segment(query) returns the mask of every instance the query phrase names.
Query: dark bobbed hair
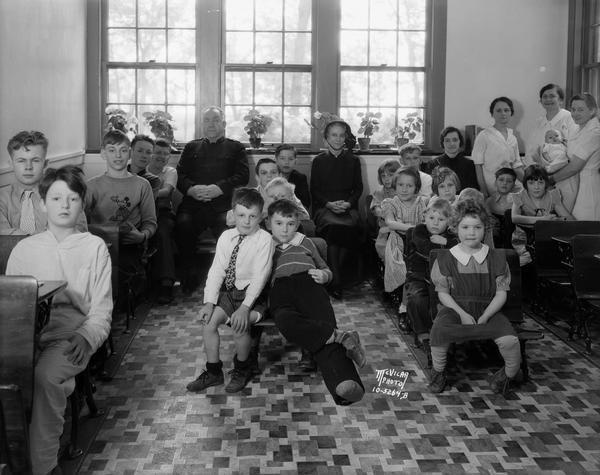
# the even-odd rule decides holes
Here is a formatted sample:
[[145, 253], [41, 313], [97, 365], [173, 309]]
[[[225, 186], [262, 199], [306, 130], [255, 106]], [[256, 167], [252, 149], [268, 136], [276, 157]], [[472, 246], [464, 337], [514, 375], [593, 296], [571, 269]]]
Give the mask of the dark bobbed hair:
[[269, 205], [267, 212], [269, 219], [276, 213], [278, 213], [284, 217], [293, 217], [299, 220], [300, 214], [300, 210], [298, 206], [293, 202], [289, 200], [285, 199], [281, 199], [273, 202]]
[[546, 188], [550, 185], [550, 181], [549, 176], [547, 172], [543, 167], [538, 164], [534, 164], [527, 166], [524, 172], [523, 183], [527, 190], [527, 182], [531, 180], [533, 181], [542, 180], [546, 183]]
[[440, 144], [443, 149], [444, 145], [444, 140], [447, 135], [453, 132], [455, 132], [458, 134], [460, 147], [464, 147], [465, 141], [464, 142], [464, 137], [461, 131], [457, 128], [453, 126], [449, 126], [445, 128], [444, 128], [440, 134]]
[[475, 217], [481, 220], [485, 227], [487, 228], [489, 223], [489, 214], [485, 206], [472, 199], [466, 199], [462, 201], [459, 201], [456, 205], [451, 220], [451, 225], [453, 229], [457, 230], [459, 223], [466, 217]]
[[323, 137], [327, 140], [330, 128], [335, 125], [341, 125], [345, 130], [346, 139], [345, 140], [345, 145], [348, 150], [352, 150], [356, 145], [356, 138], [352, 132], [350, 125], [346, 122], [342, 120], [334, 120], [325, 125], [323, 133]]
[[511, 116], [514, 115], [514, 106], [513, 101], [509, 98], [505, 96], [501, 96], [494, 99], [491, 103], [489, 108], [490, 114], [491, 115], [493, 115], [493, 111], [495, 107], [495, 105], [499, 102], [505, 102], [509, 107], [511, 111]]
[[103, 150], [106, 146], [111, 145], [116, 145], [125, 144], [130, 147], [131, 146], [131, 142], [127, 135], [121, 131], [116, 129], [113, 129], [105, 134], [103, 137], [101, 147]]
[[63, 181], [66, 183], [70, 190], [78, 194], [83, 201], [85, 198], [87, 187], [82, 169], [74, 165], [66, 165], [57, 169], [53, 168], [48, 168], [45, 173], [39, 185], [39, 192], [42, 199], [45, 203], [46, 199], [47, 193], [52, 184], [58, 181]]
[[416, 188], [415, 189], [415, 193], [418, 194], [421, 188], [422, 184], [419, 172], [411, 167], [402, 167], [396, 171], [393, 178], [392, 185], [393, 188], [396, 188], [398, 179], [402, 175], [404, 175], [412, 177], [414, 179]]
[[453, 181], [455, 185], [457, 195], [461, 189], [460, 179], [456, 173], [451, 169], [447, 167], [440, 166], [435, 168], [432, 174], [433, 179], [432, 182], [432, 190], [437, 196], [438, 194], [439, 185], [445, 181], [449, 176]]
[[281, 152], [285, 150], [289, 150], [293, 152], [295, 158], [297, 156], [297, 152], [296, 148], [292, 145], [291, 144], [283, 143], [278, 146], [275, 150], [275, 157], [277, 158]]
[[511, 175], [515, 181], [517, 179], [517, 175], [515, 171], [511, 168], [507, 167], [502, 167], [495, 172], [495, 177], [496, 179], [500, 177], [502, 175]]
[[48, 140], [42, 132], [31, 130], [33, 131], [21, 131], [15, 135], [8, 141], [7, 150], [11, 158], [16, 150], [24, 148], [29, 151], [28, 147], [33, 146], [41, 145], [45, 153], [47, 152], [48, 144], [49, 144]]
[[572, 97], [570, 101], [570, 106], [572, 106], [573, 102], [577, 100], [580, 100], [585, 102], [587, 108], [590, 109], [596, 109], [598, 108], [596, 99], [595, 98], [592, 94], [585, 92], [583, 93], [577, 94]]
[[549, 83], [542, 87], [539, 92], [539, 98], [542, 99], [543, 93], [547, 91], [552, 89], [556, 89], [557, 94], [562, 102], [563, 101], [565, 100], [565, 94], [563, 88], [558, 85], [553, 83]]
[[381, 178], [384, 172], [395, 173], [401, 166], [398, 160], [392, 159], [388, 159], [379, 165], [377, 175], [379, 185], [383, 185], [382, 178]]
[[276, 162], [274, 159], [270, 158], [260, 158], [256, 164], [255, 169], [255, 174], [257, 175], [259, 174], [259, 170], [262, 165], [266, 163], [276, 164]]
[[243, 187], [235, 190], [232, 197], [232, 210], [238, 204], [248, 208], [253, 206], [257, 206], [261, 212], [264, 206], [264, 200], [262, 196], [259, 191], [253, 188]]
[[137, 134], [131, 142], [131, 148], [133, 149], [138, 142], [144, 141], [150, 143], [154, 148], [155, 142], [152, 138], [147, 135], [143, 134]]

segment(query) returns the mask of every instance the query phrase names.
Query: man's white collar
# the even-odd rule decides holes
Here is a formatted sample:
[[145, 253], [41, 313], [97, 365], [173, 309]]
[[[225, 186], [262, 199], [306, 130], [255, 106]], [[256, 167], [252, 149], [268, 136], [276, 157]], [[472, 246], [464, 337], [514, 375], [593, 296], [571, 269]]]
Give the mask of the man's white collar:
[[461, 245], [456, 245], [450, 249], [451, 254], [464, 266], [468, 265], [467, 264], [472, 256], [476, 261], [479, 264], [483, 263], [487, 256], [489, 251], [489, 246], [485, 244], [482, 244], [482, 248], [474, 254], [469, 254], [464, 251], [460, 246]]

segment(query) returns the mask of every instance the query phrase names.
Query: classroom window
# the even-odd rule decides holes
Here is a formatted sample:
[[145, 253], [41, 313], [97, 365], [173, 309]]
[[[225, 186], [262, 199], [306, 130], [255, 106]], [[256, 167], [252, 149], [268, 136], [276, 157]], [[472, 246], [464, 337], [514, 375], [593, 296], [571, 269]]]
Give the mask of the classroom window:
[[[248, 143], [243, 118], [251, 108], [271, 116], [274, 122], [263, 138], [263, 143], [289, 142], [316, 150], [323, 146], [322, 138], [306, 124], [317, 110], [339, 114], [356, 132], [360, 120], [356, 114], [364, 111], [382, 112], [380, 129], [372, 136], [372, 143], [387, 146], [394, 142], [390, 131], [409, 112], [418, 112], [425, 120], [425, 131], [414, 140], [436, 144], [443, 117], [445, 62], [445, 3], [428, 0], [91, 0], [88, 9], [88, 23], [91, 39], [101, 42], [100, 54], [90, 47], [88, 107], [92, 114], [88, 129], [91, 143], [98, 142], [104, 123], [104, 111], [107, 106], [119, 106], [137, 117], [141, 132], [148, 132], [142, 113], [159, 109], [174, 115], [176, 141], [185, 142], [202, 135], [200, 115], [206, 106], [218, 104], [226, 111], [227, 135]], [[433, 18], [438, 10], [442, 12], [433, 31]], [[101, 20], [99, 31], [93, 32], [96, 19]]]

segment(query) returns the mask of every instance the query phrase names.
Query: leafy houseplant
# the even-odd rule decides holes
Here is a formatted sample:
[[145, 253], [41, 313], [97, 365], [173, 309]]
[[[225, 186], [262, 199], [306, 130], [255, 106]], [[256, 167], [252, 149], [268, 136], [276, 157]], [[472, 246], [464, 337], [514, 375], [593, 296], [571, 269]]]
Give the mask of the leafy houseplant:
[[124, 110], [114, 106], [109, 106], [105, 109], [106, 121], [105, 133], [114, 130], [119, 130], [128, 135], [130, 139], [137, 133], [138, 122], [135, 116], [129, 114]]
[[407, 143], [415, 138], [417, 134], [422, 132], [424, 121], [418, 112], [411, 112], [401, 119], [402, 125], [400, 124], [391, 129], [392, 136], [395, 137], [396, 145], [399, 147]]
[[324, 131], [327, 124], [333, 121], [337, 120], [341, 120], [340, 117], [332, 113], [326, 111], [322, 112], [316, 110], [310, 122], [305, 119], [304, 120], [310, 127], [316, 129], [322, 136]]
[[356, 115], [361, 118], [360, 126], [357, 132], [359, 134], [363, 134], [363, 137], [358, 138], [360, 150], [368, 150], [370, 143], [370, 138], [373, 134], [379, 130], [379, 119], [382, 117], [380, 112], [375, 113], [371, 112], [362, 113], [364, 112], [360, 112]]
[[166, 140], [170, 143], [172, 143], [174, 139], [174, 134], [173, 132], [175, 128], [172, 124], [173, 120], [172, 115], [165, 111], [160, 110], [156, 110], [152, 112], [144, 112], [143, 115], [145, 122], [150, 128], [151, 133], [158, 139], [161, 138]]
[[261, 144], [261, 138], [267, 131], [273, 120], [269, 115], [261, 114], [257, 109], [251, 109], [247, 115], [243, 118], [246, 122], [244, 129], [248, 134], [250, 143], [254, 148], [259, 148]]

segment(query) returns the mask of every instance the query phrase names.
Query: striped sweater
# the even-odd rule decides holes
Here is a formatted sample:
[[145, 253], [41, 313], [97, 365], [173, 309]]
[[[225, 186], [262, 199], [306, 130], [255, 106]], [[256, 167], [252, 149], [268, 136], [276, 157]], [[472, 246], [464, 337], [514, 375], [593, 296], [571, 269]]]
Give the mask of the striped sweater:
[[325, 271], [328, 276], [328, 282], [332, 277], [332, 273], [327, 264], [312, 241], [301, 233], [297, 233], [289, 243], [276, 245], [275, 252], [273, 259], [273, 267], [271, 283], [273, 284], [276, 279], [289, 276], [300, 273], [306, 272], [310, 269], [319, 269]]

